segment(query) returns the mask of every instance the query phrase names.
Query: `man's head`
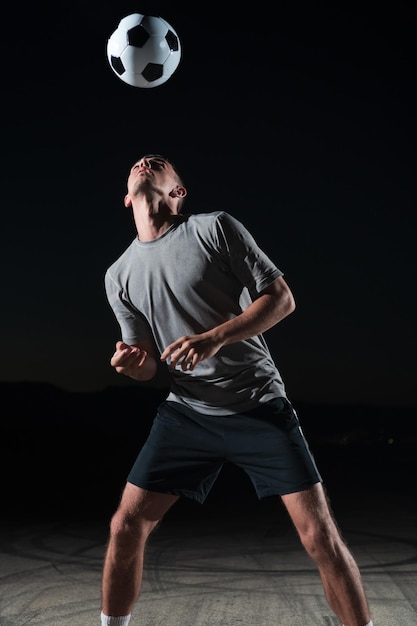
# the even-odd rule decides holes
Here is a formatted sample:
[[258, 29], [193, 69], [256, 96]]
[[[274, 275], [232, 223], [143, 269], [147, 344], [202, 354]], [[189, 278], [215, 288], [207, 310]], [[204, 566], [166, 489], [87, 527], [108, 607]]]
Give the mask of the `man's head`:
[[174, 164], [167, 158], [157, 154], [149, 154], [142, 157], [134, 163], [129, 173], [127, 184], [128, 192], [125, 198], [125, 206], [131, 206], [132, 201], [132, 197], [141, 193], [146, 193], [152, 191], [157, 191], [162, 195], [167, 194], [169, 197], [177, 199], [177, 211], [179, 213], [185, 200], [187, 193], [180, 175]]

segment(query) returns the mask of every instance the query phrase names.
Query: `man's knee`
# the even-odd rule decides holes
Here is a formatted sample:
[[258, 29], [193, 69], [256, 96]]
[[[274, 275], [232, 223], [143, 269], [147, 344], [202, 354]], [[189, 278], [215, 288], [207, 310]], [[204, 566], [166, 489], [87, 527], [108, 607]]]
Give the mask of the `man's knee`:
[[133, 515], [119, 508], [112, 517], [110, 524], [110, 537], [120, 546], [126, 545], [126, 547], [143, 543], [144, 544], [157, 523], [147, 519], [138, 512]]

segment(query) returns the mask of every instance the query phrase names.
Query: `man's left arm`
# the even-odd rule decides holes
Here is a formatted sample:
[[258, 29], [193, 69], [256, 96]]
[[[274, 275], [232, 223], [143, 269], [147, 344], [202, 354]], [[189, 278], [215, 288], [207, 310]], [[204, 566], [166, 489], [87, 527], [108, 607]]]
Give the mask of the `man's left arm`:
[[295, 302], [294, 297], [288, 285], [282, 275], [260, 292], [258, 297], [239, 315], [201, 334], [186, 336], [181, 337], [166, 347], [160, 357], [163, 362], [170, 358], [171, 367], [175, 368], [178, 363], [183, 370], [193, 370], [198, 362], [213, 356], [219, 351], [222, 346], [238, 342], [260, 334], [268, 330], [286, 317], [295, 310]]

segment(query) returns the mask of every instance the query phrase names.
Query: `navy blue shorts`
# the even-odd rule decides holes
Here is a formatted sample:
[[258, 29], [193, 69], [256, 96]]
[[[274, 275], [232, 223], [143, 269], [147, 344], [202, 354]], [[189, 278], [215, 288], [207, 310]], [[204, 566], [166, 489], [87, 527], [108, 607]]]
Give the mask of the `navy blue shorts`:
[[297, 415], [289, 401], [284, 398], [278, 398], [246, 413], [223, 416], [212, 416], [202, 415], [178, 403], [165, 401], [159, 407], [148, 437], [137, 458], [128, 476], [128, 482], [147, 490], [184, 496], [203, 503], [217, 478], [225, 462], [238, 466], [249, 476], [259, 499], [273, 495], [281, 495], [301, 491], [322, 480], [299, 423]]

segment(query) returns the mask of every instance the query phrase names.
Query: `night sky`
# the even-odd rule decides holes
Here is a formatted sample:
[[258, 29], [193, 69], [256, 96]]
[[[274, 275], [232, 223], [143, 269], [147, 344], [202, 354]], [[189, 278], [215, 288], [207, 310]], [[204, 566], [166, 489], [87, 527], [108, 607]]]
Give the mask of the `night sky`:
[[[94, 391], [111, 386], [136, 384], [116, 374], [108, 363], [120, 332], [104, 294], [103, 273], [136, 236], [131, 213], [123, 205], [127, 172], [133, 161], [146, 152], [160, 152], [175, 161], [189, 189], [185, 212], [226, 210], [244, 223], [282, 271], [296, 298], [297, 310], [265, 335], [292, 399], [302, 401], [417, 406], [416, 352], [416, 240], [415, 26], [411, 3], [286, 2], [274, 4], [274, 12], [256, 6], [236, 11], [209, 3], [80, 1], [13, 4], [2, 21], [2, 233], [1, 382], [43, 381], [73, 391]], [[135, 12], [162, 15], [181, 37], [183, 58], [169, 82], [153, 89], [136, 89], [120, 81], [107, 65], [106, 41], [123, 16]]]

